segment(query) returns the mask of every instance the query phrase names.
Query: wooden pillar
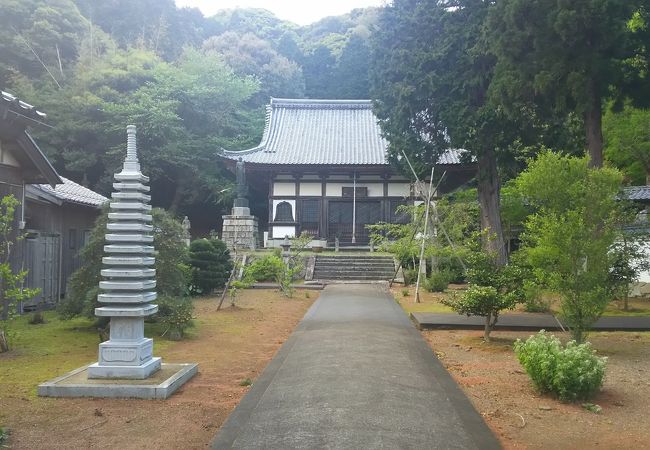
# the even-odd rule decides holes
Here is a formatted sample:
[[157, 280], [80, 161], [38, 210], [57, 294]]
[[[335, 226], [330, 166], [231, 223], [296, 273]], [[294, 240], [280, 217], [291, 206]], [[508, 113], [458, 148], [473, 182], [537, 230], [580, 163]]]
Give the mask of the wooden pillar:
[[328, 239], [327, 214], [326, 186], [326, 181], [328, 177], [327, 173], [323, 172], [324, 173], [319, 174], [321, 179], [321, 200], [319, 232], [321, 238]]

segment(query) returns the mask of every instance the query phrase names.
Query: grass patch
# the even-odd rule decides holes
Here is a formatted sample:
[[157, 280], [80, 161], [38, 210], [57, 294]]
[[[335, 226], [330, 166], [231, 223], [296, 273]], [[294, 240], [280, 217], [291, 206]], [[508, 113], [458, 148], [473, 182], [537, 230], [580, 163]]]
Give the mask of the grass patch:
[[[97, 360], [99, 339], [99, 334], [91, 318], [80, 317], [69, 320], [61, 320], [54, 311], [43, 312], [45, 323], [34, 325], [29, 324], [32, 315], [24, 315], [11, 322], [10, 329], [12, 351], [0, 355], [0, 396], [29, 397], [36, 397], [36, 386], [40, 383]], [[163, 330], [163, 325], [145, 323], [145, 335], [155, 338], [154, 351], [157, 355], [175, 343], [159, 336]], [[193, 335], [194, 329], [188, 333], [190, 339]]]

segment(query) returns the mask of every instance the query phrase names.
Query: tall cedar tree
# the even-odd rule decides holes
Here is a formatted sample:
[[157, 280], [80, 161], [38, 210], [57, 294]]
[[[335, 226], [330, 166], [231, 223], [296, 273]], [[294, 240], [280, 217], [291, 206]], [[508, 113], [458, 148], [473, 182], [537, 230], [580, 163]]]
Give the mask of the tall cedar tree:
[[648, 29], [648, 15], [650, 8], [649, 0], [501, 0], [496, 2], [489, 15], [487, 30], [487, 41], [498, 60], [491, 92], [503, 105], [515, 105], [522, 101], [534, 101], [539, 105], [562, 111], [574, 111], [584, 118], [584, 133], [592, 167], [601, 167], [603, 162], [602, 110], [604, 98], [613, 97], [619, 101], [628, 96], [637, 102], [647, 102], [650, 79], [647, 75]]
[[478, 165], [478, 194], [481, 211], [481, 224], [494, 238], [484, 240], [485, 249], [496, 255], [498, 264], [505, 264], [506, 260], [499, 205], [500, 182], [497, 166], [497, 152], [506, 149], [516, 138], [519, 128], [505, 118], [500, 109], [487, 104], [487, 93], [490, 85], [494, 59], [483, 51], [482, 30], [489, 8], [487, 2], [475, 0], [440, 1], [434, 0], [398, 0], [382, 11], [377, 29], [372, 38], [371, 77], [371, 93], [384, 135], [389, 141], [389, 156], [395, 164], [404, 166], [401, 156], [402, 149], [415, 164], [418, 171], [425, 172], [425, 167], [435, 163], [439, 155], [447, 148], [465, 148], [476, 158]]

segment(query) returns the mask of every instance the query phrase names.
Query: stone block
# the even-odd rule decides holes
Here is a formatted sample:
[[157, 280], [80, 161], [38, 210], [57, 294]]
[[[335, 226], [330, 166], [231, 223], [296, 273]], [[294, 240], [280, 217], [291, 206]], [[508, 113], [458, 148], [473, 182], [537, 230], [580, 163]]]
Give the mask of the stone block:
[[37, 392], [39, 396], [54, 397], [66, 397], [70, 398], [79, 397], [114, 398], [166, 399], [170, 396], [198, 372], [198, 365], [194, 363], [188, 364], [167, 364], [163, 363], [160, 369], [147, 379], [142, 380], [124, 379], [93, 379], [88, 377], [89, 365], [74, 370], [62, 376], [39, 385]]

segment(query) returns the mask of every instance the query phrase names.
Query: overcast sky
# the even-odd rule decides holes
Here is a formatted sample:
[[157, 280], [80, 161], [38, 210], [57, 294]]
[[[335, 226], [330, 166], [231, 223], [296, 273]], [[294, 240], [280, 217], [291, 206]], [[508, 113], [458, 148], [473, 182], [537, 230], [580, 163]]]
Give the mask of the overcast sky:
[[324, 17], [345, 14], [353, 9], [371, 6], [380, 6], [388, 2], [385, 0], [288, 0], [175, 0], [178, 7], [186, 6], [199, 8], [205, 16], [212, 16], [220, 9], [245, 8], [261, 8], [269, 10], [281, 19], [291, 21], [300, 25], [305, 25], [316, 21]]

